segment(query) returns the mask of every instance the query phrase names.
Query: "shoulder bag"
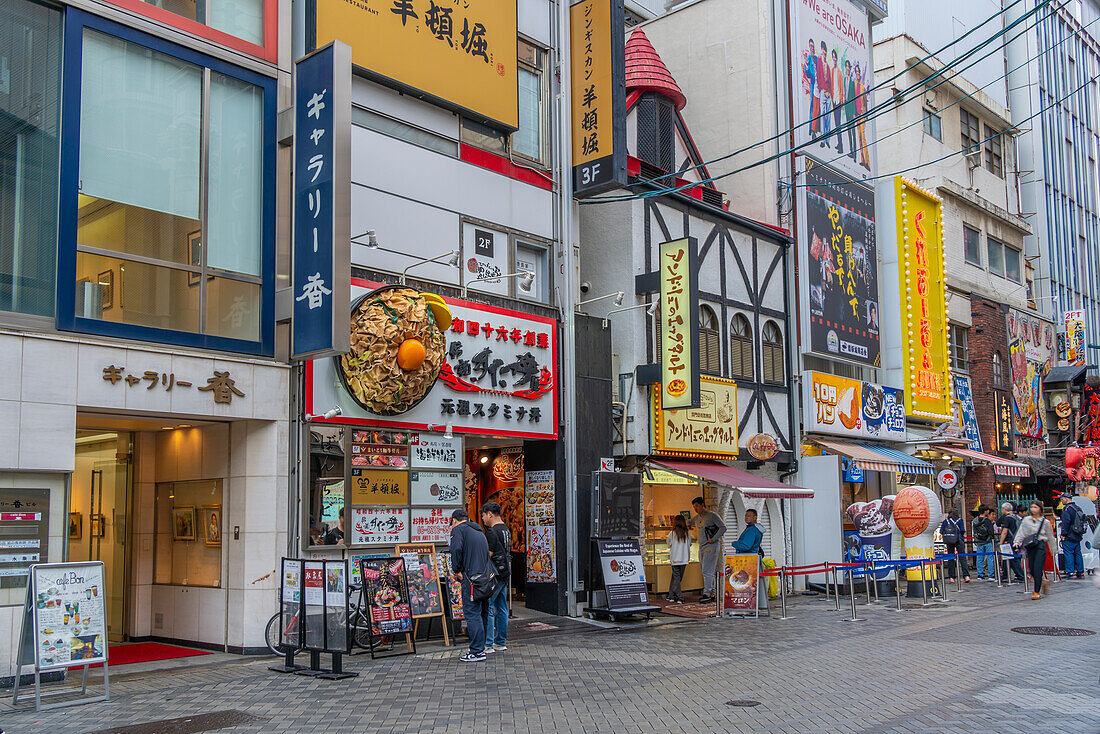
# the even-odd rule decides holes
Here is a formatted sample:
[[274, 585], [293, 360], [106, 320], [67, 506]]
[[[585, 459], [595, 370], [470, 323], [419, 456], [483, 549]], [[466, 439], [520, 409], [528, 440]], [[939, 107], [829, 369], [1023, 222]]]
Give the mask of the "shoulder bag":
[[1033, 549], [1038, 547], [1045, 542], [1041, 537], [1046, 520], [1044, 517], [1040, 522], [1040, 527], [1036, 532], [1024, 538], [1021, 543], [1021, 546], [1027, 549]]
[[483, 572], [475, 574], [468, 574], [467, 578], [469, 579], [471, 586], [471, 598], [475, 601], [484, 601], [490, 598], [497, 588], [496, 575], [492, 570], [487, 570]]

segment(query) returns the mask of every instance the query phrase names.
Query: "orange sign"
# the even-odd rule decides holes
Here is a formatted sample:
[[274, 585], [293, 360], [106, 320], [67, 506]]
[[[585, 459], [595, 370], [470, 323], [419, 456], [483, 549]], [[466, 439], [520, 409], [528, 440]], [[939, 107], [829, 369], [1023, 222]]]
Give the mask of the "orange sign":
[[757, 590], [759, 579], [759, 567], [760, 559], [757, 554], [726, 555], [723, 589], [722, 612], [740, 612], [757, 610]]
[[746, 447], [750, 455], [757, 460], [764, 461], [771, 459], [778, 453], [779, 448], [778, 443], [775, 437], [766, 433], [757, 433], [749, 439]]
[[942, 223], [942, 203], [938, 197], [899, 176], [894, 178], [900, 281], [900, 295], [905, 372], [910, 398], [907, 402], [908, 416], [943, 421], [952, 419], [950, 360], [946, 298], [946, 266], [944, 254]]

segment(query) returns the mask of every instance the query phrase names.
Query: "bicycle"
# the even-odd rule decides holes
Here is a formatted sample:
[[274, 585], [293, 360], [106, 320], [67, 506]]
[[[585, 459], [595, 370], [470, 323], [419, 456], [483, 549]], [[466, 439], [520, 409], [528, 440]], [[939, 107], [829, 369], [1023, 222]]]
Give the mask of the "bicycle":
[[[284, 656], [289, 650], [296, 654], [305, 648], [297, 629], [301, 607], [290, 618], [284, 630], [281, 625], [281, 613], [277, 612], [269, 619], [265, 631], [265, 642], [274, 655]], [[368, 608], [365, 612], [358, 602], [359, 585], [349, 584], [348, 589], [348, 617], [345, 624], [349, 631], [353, 647], [370, 650], [371, 621]], [[281, 642], [284, 637], [299, 640], [298, 644], [291, 650]], [[379, 640], [382, 645], [392, 645], [392, 636], [386, 635]]]

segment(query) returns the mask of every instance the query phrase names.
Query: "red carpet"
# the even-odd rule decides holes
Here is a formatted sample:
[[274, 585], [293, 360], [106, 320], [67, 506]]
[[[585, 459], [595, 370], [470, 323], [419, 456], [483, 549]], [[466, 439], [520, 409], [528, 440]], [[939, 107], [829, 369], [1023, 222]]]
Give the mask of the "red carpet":
[[664, 599], [651, 596], [650, 603], [661, 607], [661, 611], [666, 614], [685, 618], [700, 619], [717, 616], [716, 602], [701, 604], [696, 601], [688, 601], [683, 604], [671, 603]]
[[[110, 645], [108, 649], [108, 662], [112, 666], [195, 656], [210, 655], [211, 651], [197, 650], [156, 642], [143, 642], [137, 643]], [[90, 667], [101, 667], [100, 663]]]

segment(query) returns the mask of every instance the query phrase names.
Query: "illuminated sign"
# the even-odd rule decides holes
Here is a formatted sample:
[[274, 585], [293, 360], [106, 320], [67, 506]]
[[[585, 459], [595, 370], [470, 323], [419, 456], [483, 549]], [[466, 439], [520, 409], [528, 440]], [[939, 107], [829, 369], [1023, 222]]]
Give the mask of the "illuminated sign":
[[570, 7], [570, 32], [573, 162], [574, 195], [580, 198], [623, 185], [626, 180], [625, 112], [625, 48], [623, 0], [581, 0]]
[[1067, 364], [1077, 366], [1084, 366], [1086, 362], [1084, 343], [1084, 334], [1085, 326], [1083, 310], [1065, 311], [1064, 321], [1066, 336], [1066, 358]]
[[700, 389], [700, 403], [699, 407], [670, 411], [662, 408], [662, 397], [665, 393], [661, 385], [653, 385], [653, 431], [654, 453], [661, 455], [724, 459], [736, 458], [739, 450], [737, 387], [733, 381], [718, 378], [702, 377]]
[[661, 346], [661, 403], [665, 410], [700, 407], [699, 383], [698, 254], [697, 241], [690, 237], [659, 244], [660, 299], [657, 313], [659, 338]]
[[900, 295], [905, 376], [909, 391], [908, 416], [944, 421], [953, 419], [946, 297], [946, 265], [944, 255], [942, 227], [942, 204], [939, 198], [900, 177], [894, 177], [899, 264], [901, 268]]

